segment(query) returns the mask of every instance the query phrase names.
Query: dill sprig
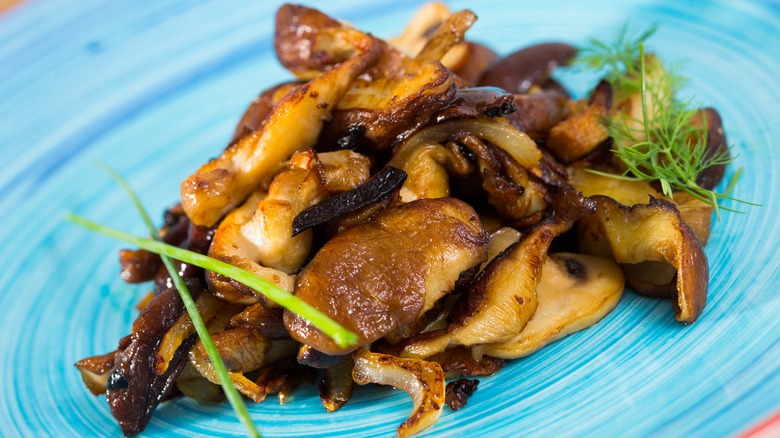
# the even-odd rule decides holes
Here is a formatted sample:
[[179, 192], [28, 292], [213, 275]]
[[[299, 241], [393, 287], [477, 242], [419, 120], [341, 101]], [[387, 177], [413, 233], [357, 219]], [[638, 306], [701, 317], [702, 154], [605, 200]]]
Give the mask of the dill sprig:
[[[666, 69], [658, 58], [645, 54], [644, 42], [658, 30], [656, 24], [637, 36], [631, 36], [628, 26], [624, 26], [613, 41], [607, 43], [594, 39], [589, 39], [589, 45], [581, 49], [575, 64], [581, 68], [592, 69], [603, 73], [612, 86], [616, 103], [631, 106], [630, 98], [638, 94], [641, 100], [641, 111], [639, 116], [618, 112], [605, 116], [602, 121], [615, 145], [613, 152], [625, 165], [626, 171], [622, 174], [591, 171], [602, 175], [625, 180], [639, 180], [659, 183], [663, 194], [672, 199], [675, 191], [684, 192], [703, 202], [713, 206], [717, 217], [720, 218], [720, 209], [736, 212], [732, 209], [722, 206], [721, 201], [730, 200], [750, 205], [758, 205], [703, 188], [696, 181], [699, 174], [707, 168], [732, 163], [727, 147], [714, 152], [708, 149], [708, 134], [707, 118], [692, 100], [682, 101], [675, 97], [675, 92], [688, 80], [674, 72]], [[740, 172], [737, 172], [730, 183], [732, 188]], [[697, 116], [701, 117], [701, 122], [693, 123]]]
[[607, 42], [591, 37], [586, 45], [579, 48], [577, 56], [574, 61], [573, 65], [578, 68], [602, 73], [604, 78], [611, 84], [614, 93], [620, 96], [626, 96], [637, 92], [641, 89], [639, 66], [639, 46], [649, 39], [658, 30], [658, 25], [654, 24], [643, 32], [637, 35], [632, 35], [630, 26], [626, 23], [612, 40]]
[[[205, 351], [214, 368], [227, 399], [240, 421], [244, 426], [249, 437], [259, 438], [260, 434], [255, 425], [249, 413], [241, 395], [233, 384], [228, 371], [215, 345], [188, 289], [172, 260], [168, 256], [160, 255], [162, 260], [180, 296], [197, 334], [203, 345]], [[126, 192], [132, 201], [153, 239], [157, 241], [162, 241], [149, 215], [138, 197], [124, 178], [112, 168], [102, 163], [98, 165], [111, 176]]]

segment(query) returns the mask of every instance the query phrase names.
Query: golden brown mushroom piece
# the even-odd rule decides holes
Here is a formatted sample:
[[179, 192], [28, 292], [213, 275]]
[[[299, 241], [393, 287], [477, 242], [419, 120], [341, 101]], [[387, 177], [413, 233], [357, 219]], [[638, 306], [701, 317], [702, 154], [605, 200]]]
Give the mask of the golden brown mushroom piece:
[[[368, 178], [370, 162], [365, 156], [349, 151], [330, 152], [317, 155], [311, 149], [294, 153], [288, 165], [274, 177], [267, 194], [258, 190], [240, 207], [230, 212], [220, 224], [213, 238], [209, 251], [209, 255], [248, 270], [292, 292], [294, 273], [298, 271], [311, 250], [312, 231], [305, 231], [297, 235], [292, 236], [292, 225], [295, 218], [300, 212], [335, 193], [363, 182]], [[247, 290], [224, 277], [208, 271], [207, 276], [211, 292], [221, 298], [234, 303], [251, 304], [256, 301], [251, 290]]]
[[[447, 24], [447, 20], [453, 15], [444, 4], [437, 2], [431, 2], [423, 5], [414, 15], [407, 25], [402, 34], [387, 41], [396, 48], [410, 56], [418, 54], [437, 31]], [[462, 41], [453, 45], [440, 59], [447, 68], [464, 80], [472, 84], [477, 82], [484, 72], [499, 57], [494, 51], [484, 45], [468, 41]]]
[[568, 181], [574, 189], [582, 192], [584, 196], [603, 195], [611, 198], [624, 205], [629, 206], [637, 204], [646, 204], [651, 197], [662, 199], [675, 203], [683, 220], [689, 225], [701, 242], [705, 247], [710, 234], [714, 207], [684, 193], [674, 193], [674, 199], [668, 198], [654, 188], [648, 182], [640, 181], [625, 181], [589, 172], [585, 169], [574, 167], [567, 168], [568, 176]]
[[569, 117], [559, 123], [550, 129], [546, 145], [555, 157], [567, 164], [583, 157], [609, 138], [607, 131], [602, 122], [602, 118], [609, 113], [612, 106], [612, 90], [608, 82], [602, 81], [594, 90], [588, 102], [572, 102]]
[[[459, 281], [468, 280], [473, 272], [486, 258], [487, 233], [481, 226], [476, 213], [468, 204], [453, 198], [420, 200], [385, 209], [366, 222], [356, 225], [337, 235], [325, 244], [297, 277], [294, 291], [296, 295], [359, 336], [358, 346], [367, 344], [379, 339], [392, 330], [415, 321], [427, 311], [442, 297], [454, 289]], [[342, 355], [355, 349], [337, 346], [333, 340], [313, 327], [298, 315], [285, 310], [284, 319], [285, 325], [293, 338], [325, 354]]]
[[541, 278], [536, 289], [538, 305], [533, 317], [519, 334], [505, 342], [487, 345], [482, 352], [488, 356], [506, 359], [513, 359], [530, 354], [548, 344], [577, 331], [582, 330], [596, 323], [613, 310], [619, 301], [624, 288], [624, 279], [622, 271], [611, 259], [587, 255], [568, 253], [558, 253], [549, 255], [542, 269]]
[[359, 384], [376, 383], [395, 387], [409, 393], [414, 404], [412, 414], [397, 428], [397, 437], [408, 437], [429, 427], [435, 423], [441, 415], [445, 401], [445, 376], [440, 364], [417, 359], [403, 359], [390, 355], [370, 352], [364, 349], [359, 349], [353, 355], [354, 359], [353, 380]]
[[360, 32], [346, 28], [338, 28], [329, 30], [325, 29], [317, 33], [315, 46], [321, 40], [329, 44], [336, 44], [349, 56], [345, 61], [306, 84], [287, 94], [273, 109], [261, 129], [242, 138], [223, 152], [221, 156], [206, 164], [184, 181], [181, 186], [182, 204], [189, 217], [195, 224], [211, 226], [248, 196], [258, 187], [269, 182], [277, 163], [285, 161], [294, 151], [315, 145], [325, 121], [329, 119], [336, 104], [350, 88], [355, 79], [378, 59], [380, 49], [377, 40]]
[[[694, 323], [706, 304], [708, 281], [708, 262], [699, 239], [684, 221], [672, 202], [652, 197], [649, 203], [627, 207], [606, 196], [597, 195], [590, 198], [597, 204], [597, 213], [580, 221], [578, 230], [580, 250], [585, 253], [611, 258], [631, 270], [641, 268], [643, 263], [654, 262], [648, 267], [668, 273], [664, 266], [669, 266], [675, 270], [675, 275], [659, 278], [643, 277], [649, 292], [673, 298], [676, 318], [681, 323]], [[629, 284], [633, 287], [638, 284]]]
[[356, 148], [378, 150], [387, 148], [398, 135], [415, 131], [435, 113], [449, 103], [455, 94], [456, 88], [452, 74], [438, 61], [432, 61], [397, 77], [375, 79], [371, 81], [357, 80], [353, 86], [339, 102], [333, 113], [333, 119], [325, 127], [322, 134], [323, 143], [334, 148]]
[[450, 313], [446, 331], [429, 333], [405, 346], [402, 353], [403, 357], [425, 358], [456, 345], [470, 346], [507, 341], [522, 331], [537, 309], [536, 289], [549, 246], [554, 238], [570, 229], [576, 220], [595, 211], [593, 203], [575, 192], [556, 188], [553, 195], [556, 206], [554, 214], [536, 225], [521, 237], [520, 241], [511, 245], [488, 264], [468, 290], [464, 291]]

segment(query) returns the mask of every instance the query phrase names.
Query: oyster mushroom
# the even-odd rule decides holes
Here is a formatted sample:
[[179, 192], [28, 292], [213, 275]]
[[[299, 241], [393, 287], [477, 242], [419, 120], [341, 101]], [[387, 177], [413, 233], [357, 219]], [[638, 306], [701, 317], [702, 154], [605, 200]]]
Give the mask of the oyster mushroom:
[[[423, 5], [415, 14], [407, 25], [402, 34], [388, 40], [394, 47], [410, 56], [418, 54], [438, 30], [447, 25], [447, 21], [453, 14], [444, 4], [437, 2], [431, 2]], [[470, 83], [476, 83], [485, 71], [499, 57], [494, 51], [484, 45], [468, 41], [456, 42], [440, 59], [447, 68], [464, 80]]]
[[344, 51], [350, 55], [346, 60], [304, 85], [289, 93], [274, 107], [261, 129], [243, 137], [224, 151], [221, 156], [204, 165], [182, 182], [181, 189], [182, 206], [191, 220], [198, 225], [212, 225], [251, 194], [258, 186], [268, 183], [274, 172], [276, 164], [285, 160], [297, 150], [313, 146], [317, 141], [324, 122], [329, 119], [336, 104], [350, 88], [355, 79], [378, 59], [380, 49], [375, 39], [360, 32], [344, 28], [339, 28], [330, 32], [320, 31], [316, 37], [344, 45]]
[[[612, 258], [619, 263], [640, 268], [637, 264], [652, 262], [655, 267], [667, 265], [671, 267], [660, 271], [668, 275], [655, 279], [652, 291], [659, 296], [664, 289], [672, 298], [677, 321], [684, 323], [694, 323], [701, 313], [706, 303], [709, 275], [707, 259], [699, 240], [691, 229], [684, 221], [672, 202], [652, 197], [649, 203], [627, 207], [606, 196], [597, 195], [590, 197], [597, 204], [597, 213], [580, 221], [578, 227], [580, 250], [585, 253]], [[668, 277], [672, 268], [676, 274]], [[653, 279], [644, 277], [644, 281]]]
[[552, 42], [534, 45], [517, 51], [501, 59], [490, 67], [479, 81], [479, 85], [493, 86], [501, 88], [515, 94], [525, 94], [535, 85], [541, 85], [548, 80], [553, 69], [558, 66], [567, 64], [576, 54], [577, 50], [573, 46], [563, 43]]
[[602, 118], [609, 113], [612, 106], [612, 90], [608, 82], [602, 81], [594, 90], [587, 104], [580, 102], [573, 103], [568, 117], [550, 129], [546, 144], [551, 153], [562, 162], [568, 164], [581, 158], [593, 150], [609, 138], [607, 131], [602, 122]]
[[520, 241], [511, 245], [491, 261], [479, 275], [472, 285], [462, 294], [449, 315], [446, 331], [429, 333], [405, 346], [402, 353], [403, 357], [425, 358], [441, 352], [451, 346], [461, 345], [466, 346], [504, 342], [521, 332], [533, 315], [537, 307], [536, 289], [549, 246], [554, 238], [571, 228], [575, 221], [593, 212], [593, 203], [573, 191], [558, 189], [553, 193], [557, 207], [553, 216], [539, 223], [521, 237]]
[[[364, 345], [379, 339], [392, 330], [415, 321], [433, 306], [439, 299], [453, 290], [458, 282], [469, 280], [474, 269], [486, 258], [487, 233], [481, 226], [474, 210], [463, 202], [453, 198], [420, 200], [385, 209], [363, 223], [356, 225], [337, 235], [325, 244], [296, 278], [295, 294], [359, 336], [358, 345]], [[339, 346], [296, 314], [285, 310], [284, 319], [285, 325], [293, 338], [325, 354], [340, 355], [353, 351]]]
[[580, 254], [564, 253], [557, 253], [549, 255], [542, 269], [541, 278], [536, 289], [538, 303], [536, 311], [524, 329], [518, 334], [505, 342], [486, 345], [483, 351], [487, 356], [510, 359], [526, 356], [548, 344], [596, 323], [616, 307], [625, 285], [622, 270], [612, 261], [605, 258]]
[[[256, 192], [239, 208], [234, 210], [222, 221], [215, 234], [208, 255], [249, 270], [287, 290], [292, 290], [293, 274], [299, 270], [311, 250], [312, 234], [310, 230], [292, 236], [293, 223], [297, 215], [330, 195], [326, 181], [331, 181], [333, 190], [341, 190], [354, 183], [361, 183], [368, 175], [369, 160], [352, 152], [345, 151], [320, 154], [329, 165], [323, 165], [313, 150], [297, 151], [290, 161], [289, 166], [274, 177], [267, 194]], [[219, 275], [209, 272], [207, 276], [211, 291], [220, 298], [236, 303], [249, 304], [255, 302], [254, 293]]]
[[573, 188], [581, 192], [586, 196], [601, 195], [608, 196], [624, 206], [631, 206], [637, 204], [646, 204], [651, 197], [665, 200], [675, 203], [682, 218], [691, 228], [704, 246], [707, 242], [710, 234], [714, 207], [685, 193], [674, 193], [674, 199], [668, 198], [654, 188], [648, 182], [640, 181], [625, 181], [589, 172], [584, 169], [570, 166], [567, 170], [568, 174], [568, 181]]
[[322, 135], [324, 143], [330, 143], [333, 148], [357, 148], [373, 150], [386, 149], [399, 135], [404, 136], [419, 129], [432, 115], [450, 102], [456, 91], [456, 87], [451, 73], [439, 61], [432, 61], [399, 76], [371, 80], [356, 80], [352, 87], [338, 103], [333, 113], [333, 120], [325, 126]]

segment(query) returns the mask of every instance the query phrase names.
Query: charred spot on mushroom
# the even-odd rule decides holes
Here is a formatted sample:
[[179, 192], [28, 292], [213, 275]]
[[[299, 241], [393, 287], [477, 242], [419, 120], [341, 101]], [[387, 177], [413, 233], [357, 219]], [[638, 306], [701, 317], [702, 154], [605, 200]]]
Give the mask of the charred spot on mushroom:
[[445, 402], [454, 412], [466, 406], [469, 397], [471, 397], [478, 388], [479, 381], [476, 379], [459, 379], [459, 380], [448, 383], [445, 390]]
[[579, 280], [586, 281], [586, 272], [584, 268], [580, 262], [573, 258], [562, 258], [567, 272], [570, 276]]

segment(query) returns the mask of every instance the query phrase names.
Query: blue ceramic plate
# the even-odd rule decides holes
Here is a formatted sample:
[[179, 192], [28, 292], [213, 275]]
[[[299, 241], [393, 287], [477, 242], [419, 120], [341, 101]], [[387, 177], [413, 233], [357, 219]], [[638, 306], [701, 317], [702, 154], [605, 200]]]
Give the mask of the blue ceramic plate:
[[[118, 277], [117, 251], [122, 245], [64, 222], [63, 213], [70, 210], [106, 224], [142, 235], [144, 228], [120, 188], [94, 165], [99, 161], [110, 163], [128, 178], [154, 213], [176, 201], [179, 182], [225, 145], [241, 113], [258, 91], [290, 76], [278, 65], [271, 49], [273, 15], [277, 5], [262, 1], [62, 2], [40, 0], [28, 2], [0, 16], [0, 143], [5, 163], [0, 176], [0, 285], [0, 423], [3, 436], [121, 436], [103, 397], [93, 397], [84, 389], [73, 363], [83, 357], [113, 350], [136, 316], [132, 306], [147, 288], [124, 284]], [[681, 69], [691, 78], [689, 92], [720, 111], [737, 158], [726, 179], [740, 167], [745, 169], [733, 195], [764, 205], [741, 214], [725, 214], [715, 226], [707, 250], [711, 275], [709, 302], [699, 322], [689, 327], [675, 323], [671, 303], [626, 294], [615, 311], [592, 329], [573, 335], [526, 359], [514, 361], [492, 378], [485, 378], [466, 408], [456, 413], [447, 410], [428, 436], [583, 436], [715, 436], [739, 434], [780, 409], [780, 282], [778, 208], [780, 179], [780, 7], [762, 3], [603, 0], [598, 2], [451, 2], [452, 9], [471, 7], [481, 18], [468, 34], [504, 53], [535, 42], [554, 40], [581, 43], [589, 36], [610, 37], [625, 21], [642, 30], [653, 22], [662, 25], [650, 45], [668, 61], [688, 60]], [[299, 389], [285, 406], [271, 401], [249, 407], [253, 417], [266, 436], [391, 436], [412, 406], [405, 392], [363, 387], [343, 410], [328, 415], [320, 405], [314, 387]], [[144, 436], [238, 435], [244, 432], [228, 405], [201, 405], [184, 399], [159, 407]], [[324, 10], [383, 37], [398, 33], [420, 2], [395, 0], [375, 2], [328, 1]], [[564, 79], [582, 93], [587, 81]]]

